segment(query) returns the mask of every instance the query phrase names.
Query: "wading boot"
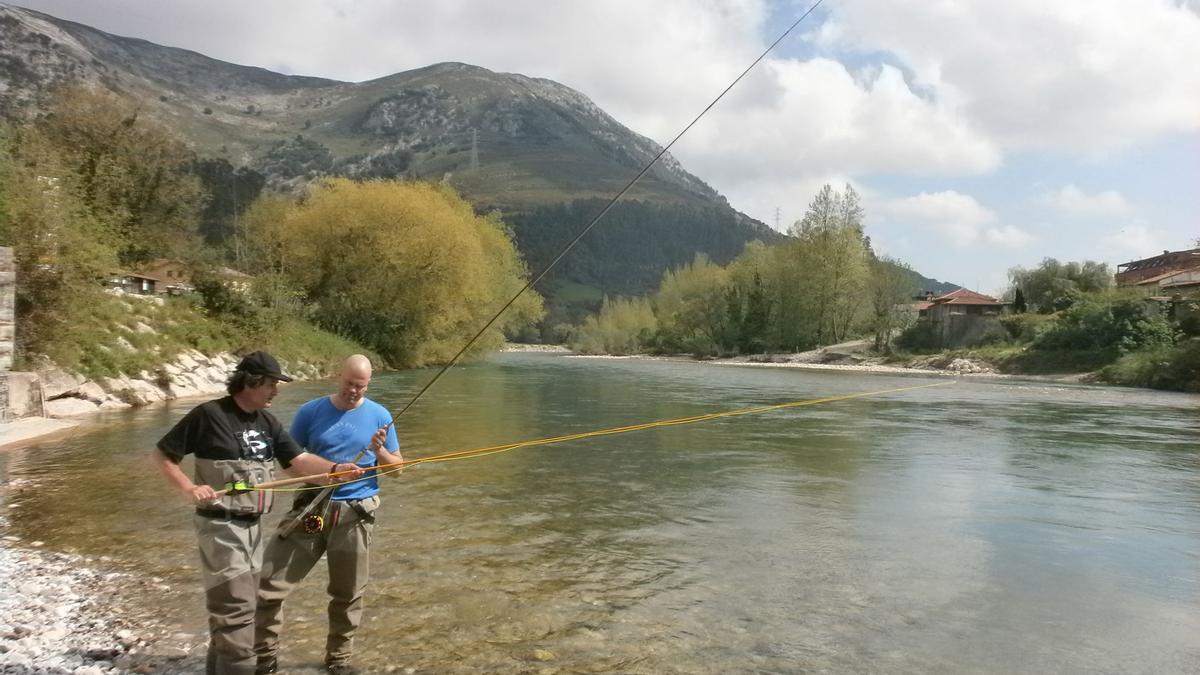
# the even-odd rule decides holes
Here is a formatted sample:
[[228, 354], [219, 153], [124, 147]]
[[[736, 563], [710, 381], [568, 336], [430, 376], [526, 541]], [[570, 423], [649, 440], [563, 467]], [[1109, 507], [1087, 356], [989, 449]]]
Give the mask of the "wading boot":
[[255, 675], [270, 675], [278, 672], [278, 667], [277, 658], [274, 656], [260, 656], [257, 661], [257, 665], [255, 671]]

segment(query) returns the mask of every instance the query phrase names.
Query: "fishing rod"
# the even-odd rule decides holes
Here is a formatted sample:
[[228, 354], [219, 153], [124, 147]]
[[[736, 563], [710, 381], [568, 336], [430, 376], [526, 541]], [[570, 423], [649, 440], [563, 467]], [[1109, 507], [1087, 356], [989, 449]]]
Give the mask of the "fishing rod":
[[[775, 411], [950, 385], [954, 380], [904, 387], [823, 397], [680, 417], [516, 442], [447, 453], [401, 462], [382, 470], [379, 466], [366, 469], [373, 475], [339, 482], [335, 487], [401, 471], [414, 465], [470, 459], [505, 452], [521, 448], [541, 446], [659, 428], [678, 426], [726, 418], [765, 413]], [[310, 483], [319, 479], [354, 474], [355, 470], [343, 471], [282, 479], [253, 486], [229, 487], [217, 492], [217, 497], [236, 492], [260, 491], [297, 492], [330, 487], [311, 485], [299, 488], [284, 489], [302, 483]], [[290, 524], [289, 532], [301, 518]]]
[[502, 306], [483, 326], [412, 398], [394, 417], [403, 416], [468, 350], [522, 295], [545, 277], [612, 208], [687, 132], [808, 16], [824, 1], [818, 0], [797, 19], [748, 66], [637, 173], [606, 205], [537, 275], [533, 277]]
[[[440, 379], [519, 298], [547, 275], [596, 225], [612, 208], [689, 130], [803, 21], [822, 4], [823, 0], [818, 0], [797, 19], [702, 110], [665, 146], [617, 193], [607, 203], [575, 237], [565, 245], [549, 263], [518, 290], [408, 402], [393, 418], [387, 426], [393, 426], [395, 419], [404, 415]], [[324, 486], [322, 493], [309, 506], [310, 510], [335, 490], [336, 486]], [[350, 463], [356, 463], [368, 452], [369, 447], [359, 452]], [[299, 520], [309, 514], [305, 513], [288, 525], [287, 532], [291, 531]]]

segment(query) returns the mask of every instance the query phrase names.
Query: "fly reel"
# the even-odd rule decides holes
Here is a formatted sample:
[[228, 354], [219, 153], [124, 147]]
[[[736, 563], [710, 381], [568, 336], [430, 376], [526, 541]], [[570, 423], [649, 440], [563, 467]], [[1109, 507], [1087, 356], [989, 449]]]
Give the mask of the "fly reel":
[[322, 531], [325, 524], [325, 520], [321, 514], [309, 514], [303, 518], [302, 523], [303, 530], [305, 533], [312, 534], [318, 533]]

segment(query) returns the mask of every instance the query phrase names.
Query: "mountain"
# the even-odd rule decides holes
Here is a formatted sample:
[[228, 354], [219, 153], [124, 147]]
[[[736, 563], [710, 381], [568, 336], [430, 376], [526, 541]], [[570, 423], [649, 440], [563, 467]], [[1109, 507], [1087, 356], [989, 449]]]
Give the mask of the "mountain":
[[[272, 189], [293, 189], [324, 174], [357, 177], [410, 177], [448, 181], [481, 210], [501, 209], [531, 267], [538, 268], [587, 223], [591, 201], [614, 195], [662, 147], [620, 124], [579, 92], [549, 80], [491, 71], [462, 63], [442, 63], [361, 83], [289, 75], [227, 63], [194, 52], [116, 35], [33, 11], [0, 3], [0, 115], [17, 120], [35, 115], [56, 85], [81, 81], [139, 101], [144, 111], [167, 124], [191, 143], [199, 155], [255, 169]], [[731, 208], [722, 196], [666, 154], [623, 200], [624, 237], [616, 249], [641, 253], [636, 262], [610, 253], [598, 264], [576, 261], [574, 276], [557, 278], [595, 286], [606, 292], [632, 293], [649, 289], [665, 269], [688, 262], [698, 251], [721, 263], [734, 258], [748, 240], [780, 241], [783, 235]], [[543, 207], [567, 204], [563, 221], [546, 225]], [[680, 207], [689, 218], [661, 218], [671, 207]], [[655, 256], [656, 243], [670, 253]]]
[[[623, 126], [581, 93], [550, 80], [497, 72], [461, 63], [442, 63], [359, 83], [283, 74], [219, 61], [198, 53], [120, 36], [23, 8], [0, 4], [0, 116], [16, 120], [34, 117], [58, 84], [83, 82], [140, 102], [141, 110], [167, 124], [192, 145], [199, 156], [255, 170], [269, 189], [292, 190], [322, 175], [419, 178], [448, 181], [480, 210], [501, 209], [532, 269], [547, 263], [636, 172], [661, 150], [661, 146]], [[729, 262], [749, 240], [780, 241], [783, 235], [731, 208], [726, 199], [666, 154], [602, 224], [598, 226], [555, 276], [559, 286], [590, 287], [592, 300], [601, 292], [629, 294], [653, 289], [665, 269], [687, 263], [699, 252], [719, 263]], [[213, 205], [248, 202], [244, 193], [231, 200], [217, 194]], [[554, 295], [555, 283], [540, 289]]]
[[[492, 71], [461, 63], [443, 63], [358, 84], [290, 75], [226, 63], [193, 52], [109, 34], [83, 25], [12, 6], [0, 5], [0, 77], [0, 115], [29, 117], [55, 84], [82, 80], [140, 100], [148, 112], [171, 125], [203, 153], [261, 169], [275, 185], [330, 171], [351, 176], [415, 176], [438, 179], [446, 177], [477, 203], [501, 206], [548, 203], [611, 195], [662, 149], [658, 144], [627, 129], [582, 94], [554, 81]], [[630, 195], [635, 199], [725, 205], [723, 197], [667, 155]], [[748, 228], [769, 235], [758, 222]]]

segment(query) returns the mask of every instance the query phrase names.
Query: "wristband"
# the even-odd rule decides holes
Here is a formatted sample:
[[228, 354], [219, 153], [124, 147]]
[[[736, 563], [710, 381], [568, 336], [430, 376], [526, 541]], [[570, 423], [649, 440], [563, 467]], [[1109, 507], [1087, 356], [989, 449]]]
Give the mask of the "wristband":
[[329, 471], [329, 475], [334, 475], [337, 471], [337, 467], [341, 464], [339, 463], [334, 463], [331, 467]]

